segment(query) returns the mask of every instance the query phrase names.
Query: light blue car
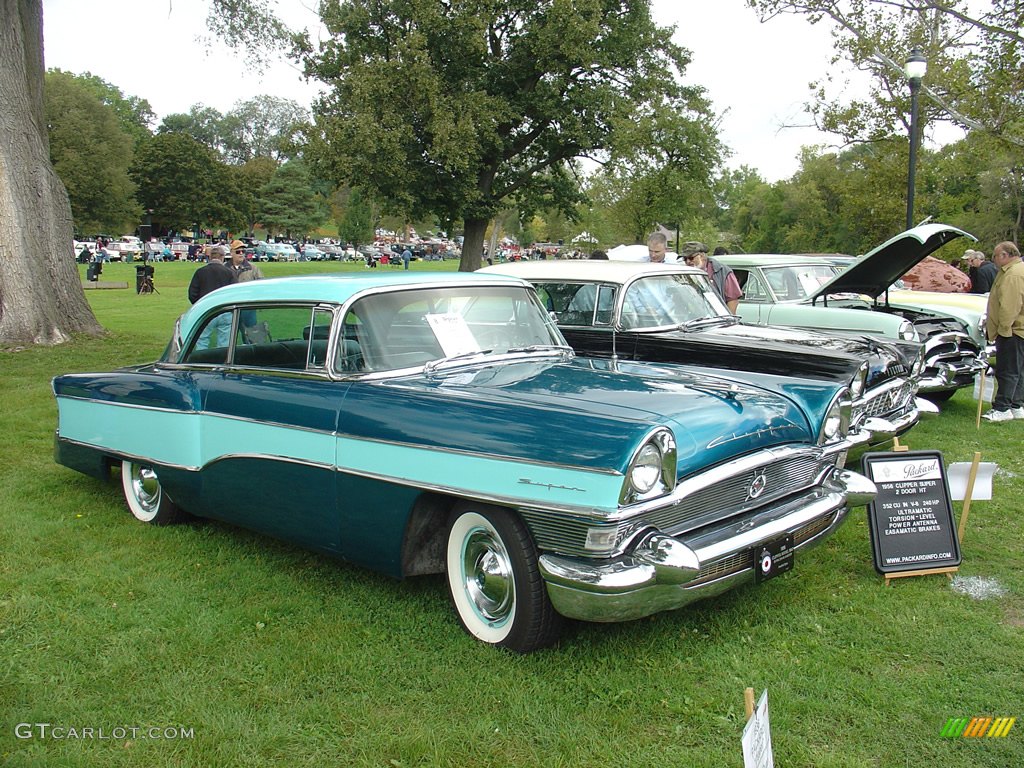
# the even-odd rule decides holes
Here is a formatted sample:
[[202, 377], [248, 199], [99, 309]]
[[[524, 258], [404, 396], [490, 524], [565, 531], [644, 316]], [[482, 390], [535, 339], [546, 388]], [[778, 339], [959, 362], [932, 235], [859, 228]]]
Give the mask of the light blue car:
[[[61, 375], [52, 381], [59, 414], [55, 456], [60, 464], [101, 478], [117, 471], [129, 511], [143, 523], [170, 524], [189, 514], [245, 526], [400, 578], [443, 572], [459, 619], [468, 633], [486, 643], [525, 653], [555, 641], [562, 617], [596, 621], [628, 621], [790, 570], [803, 551], [834, 533], [852, 507], [873, 499], [874, 485], [837, 465], [848, 447], [849, 392], [839, 383], [791, 379], [774, 390], [726, 376], [721, 370], [577, 358], [526, 281], [496, 275], [381, 273], [263, 280], [228, 286], [205, 296], [183, 315], [161, 360], [108, 372]], [[229, 328], [221, 337], [202, 332], [210, 326]]]

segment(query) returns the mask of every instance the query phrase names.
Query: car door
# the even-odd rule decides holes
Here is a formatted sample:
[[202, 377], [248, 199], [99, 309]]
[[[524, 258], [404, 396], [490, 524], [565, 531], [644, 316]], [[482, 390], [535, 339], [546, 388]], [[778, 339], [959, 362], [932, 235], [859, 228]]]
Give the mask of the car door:
[[337, 551], [341, 542], [335, 464], [335, 436], [339, 408], [349, 384], [333, 379], [327, 373], [327, 348], [333, 313], [328, 307], [286, 306], [238, 307], [231, 313], [230, 336], [224, 340], [210, 335], [211, 345], [202, 350], [192, 350], [183, 357], [183, 364], [195, 363], [192, 372], [203, 405], [200, 429], [202, 506], [198, 513], [322, 550]]

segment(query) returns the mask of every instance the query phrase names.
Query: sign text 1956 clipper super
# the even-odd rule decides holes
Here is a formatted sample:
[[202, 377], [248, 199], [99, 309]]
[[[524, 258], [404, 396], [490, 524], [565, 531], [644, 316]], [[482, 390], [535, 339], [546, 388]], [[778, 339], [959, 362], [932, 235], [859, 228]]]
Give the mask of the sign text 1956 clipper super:
[[849, 405], [846, 387], [824, 382], [795, 383], [791, 392], [772, 391], [704, 369], [631, 363], [625, 371], [609, 361], [576, 358], [526, 282], [497, 275], [398, 275], [296, 278], [259, 281], [225, 287], [201, 299], [184, 316], [161, 361], [111, 372], [58, 376], [53, 383], [59, 414], [55, 457], [67, 467], [102, 477], [118, 467], [129, 510], [143, 522], [168, 523], [187, 513], [241, 524], [399, 577], [444, 572], [460, 622], [477, 639], [522, 652], [554, 641], [561, 615], [593, 621], [625, 620], [672, 608], [790, 568], [796, 551], [823, 540], [843, 522], [849, 507], [870, 501], [875, 487], [862, 476], [835, 466], [844, 451]]

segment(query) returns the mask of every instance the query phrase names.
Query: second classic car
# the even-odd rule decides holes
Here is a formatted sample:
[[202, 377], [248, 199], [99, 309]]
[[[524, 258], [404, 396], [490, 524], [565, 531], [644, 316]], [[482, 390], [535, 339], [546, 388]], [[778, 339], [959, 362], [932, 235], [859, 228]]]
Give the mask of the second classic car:
[[837, 275], [831, 265], [817, 257], [762, 254], [728, 255], [715, 257], [734, 270], [744, 292], [738, 311], [744, 321], [763, 325], [790, 326], [857, 334], [869, 334], [878, 338], [922, 341], [925, 348], [924, 370], [920, 382], [920, 392], [936, 400], [946, 399], [962, 387], [972, 386], [976, 374], [986, 366], [986, 354], [962, 322], [941, 311], [887, 305], [882, 298], [887, 287], [921, 259], [957, 238], [970, 235], [952, 226], [928, 223], [899, 234], [856, 260], [852, 265]]
[[555, 316], [564, 336], [578, 354], [595, 357], [710, 366], [763, 386], [793, 387], [790, 376], [843, 382], [851, 389], [853, 429], [864, 427], [869, 434], [865, 442], [852, 448], [848, 459], [852, 462], [866, 450], [882, 448], [917, 423], [919, 411], [934, 412], [936, 407], [916, 399], [916, 378], [923, 364], [920, 343], [889, 343], [878, 340], [745, 324], [729, 313], [702, 271], [687, 266], [613, 261], [557, 261], [510, 262], [480, 270], [526, 278], [536, 287], [543, 302]]
[[523, 653], [555, 641], [561, 616], [593, 621], [620, 621], [666, 610], [792, 569], [795, 556], [834, 533], [852, 507], [874, 498], [871, 481], [839, 466], [851, 407], [844, 385], [809, 381], [785, 395], [710, 371], [576, 358], [527, 282], [498, 275], [381, 273], [256, 281], [228, 286], [205, 296], [183, 315], [161, 360], [114, 371], [61, 375], [52, 381], [58, 408], [56, 461], [100, 478], [118, 471], [128, 510], [141, 522], [171, 523], [190, 513], [256, 529], [397, 577], [443, 572], [459, 620], [472, 637]]

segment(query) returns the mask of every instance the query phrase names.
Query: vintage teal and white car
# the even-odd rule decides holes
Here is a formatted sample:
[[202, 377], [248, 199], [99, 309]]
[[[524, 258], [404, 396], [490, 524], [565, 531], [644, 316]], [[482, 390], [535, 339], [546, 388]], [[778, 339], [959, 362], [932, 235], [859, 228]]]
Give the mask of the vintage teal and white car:
[[791, 326], [923, 343], [925, 361], [918, 391], [936, 400], [944, 400], [961, 388], [973, 385], [974, 378], [988, 363], [975, 331], [943, 309], [903, 306], [887, 303], [884, 296], [887, 287], [924, 258], [946, 244], [961, 237], [975, 238], [962, 230], [943, 224], [924, 224], [897, 235], [861, 257], [838, 275], [831, 264], [816, 256], [761, 254], [728, 255], [714, 257], [734, 270], [744, 293], [737, 312], [745, 322], [763, 325]]
[[527, 282], [494, 274], [385, 274], [274, 279], [227, 286], [199, 300], [181, 319], [161, 360], [110, 372], [61, 375], [52, 381], [58, 407], [56, 460], [73, 469], [103, 478], [117, 470], [129, 510], [143, 523], [171, 523], [188, 513], [252, 528], [399, 577], [444, 572], [455, 609], [465, 630], [484, 642], [526, 652], [555, 641], [561, 616], [593, 621], [625, 621], [676, 607], [792, 568], [794, 554], [826, 538], [844, 521], [849, 508], [871, 500], [875, 487], [859, 474], [840, 468], [850, 404], [845, 386], [798, 380], [783, 394], [706, 369], [577, 358]]

